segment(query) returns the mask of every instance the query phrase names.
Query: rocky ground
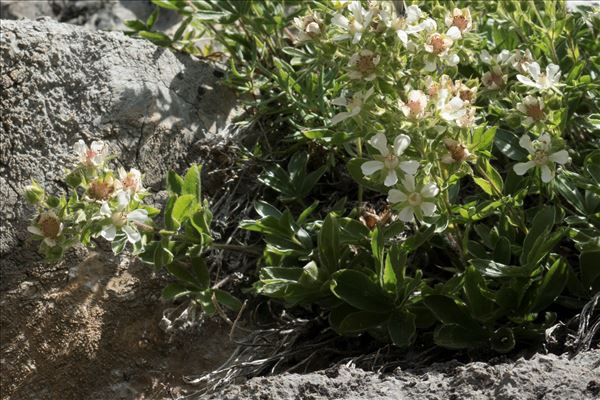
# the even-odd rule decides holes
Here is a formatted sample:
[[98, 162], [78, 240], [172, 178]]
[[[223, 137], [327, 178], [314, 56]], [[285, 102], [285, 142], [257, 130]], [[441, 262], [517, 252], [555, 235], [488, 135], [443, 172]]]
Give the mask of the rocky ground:
[[[162, 302], [159, 294], [167, 279], [126, 256], [115, 257], [101, 247], [92, 252], [77, 247], [55, 266], [42, 263], [25, 229], [33, 210], [23, 204], [21, 189], [32, 177], [53, 190], [61, 191], [60, 177], [73, 162], [69, 148], [78, 140], [104, 139], [126, 167], [137, 167], [145, 172], [145, 184], [158, 192], [154, 198], [159, 203], [162, 175], [168, 168], [183, 169], [192, 162], [223, 164], [228, 152], [227, 141], [235, 134], [230, 120], [238, 113], [235, 96], [220, 84], [221, 71], [190, 58], [114, 32], [97, 32], [48, 19], [35, 22], [2, 20], [0, 46], [1, 88], [0, 163], [0, 253], [1, 399], [176, 399], [188, 394], [188, 398], [241, 399], [594, 399], [600, 397], [600, 351], [590, 351], [569, 360], [567, 356], [542, 355], [494, 364], [448, 362], [421, 369], [405, 369], [386, 374], [367, 372], [348, 364], [309, 374], [290, 374], [256, 378], [203, 397], [192, 394], [198, 389], [185, 383], [182, 376], [208, 373], [226, 360], [236, 346], [228, 340], [229, 328], [223, 322], [186, 315], [185, 306]], [[106, 27], [103, 15], [136, 2], [50, 0], [37, 2], [2, 1], [2, 17], [36, 17], [43, 15], [93, 28]], [[217, 200], [226, 175], [210, 175], [211, 167], [204, 172], [205, 190]], [[143, 0], [136, 7], [148, 6]]]

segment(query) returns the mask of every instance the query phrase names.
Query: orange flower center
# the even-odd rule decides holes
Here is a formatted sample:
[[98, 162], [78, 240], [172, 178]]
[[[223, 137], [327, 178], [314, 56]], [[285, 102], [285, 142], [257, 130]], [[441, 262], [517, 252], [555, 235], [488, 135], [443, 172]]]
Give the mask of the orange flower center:
[[60, 222], [58, 218], [52, 215], [43, 214], [38, 218], [38, 225], [44, 236], [48, 238], [56, 238], [60, 232]]
[[468, 25], [468, 21], [466, 17], [462, 15], [458, 15], [453, 17], [453, 25], [457, 27], [461, 32], [465, 30], [466, 29]]
[[545, 114], [541, 107], [538, 105], [529, 105], [527, 108], [527, 115], [533, 119], [535, 121], [540, 121], [544, 119], [545, 118]]
[[373, 55], [361, 55], [358, 59], [356, 65], [358, 70], [363, 74], [369, 74], [375, 71], [376, 67], [374, 60], [375, 56]]
[[89, 185], [88, 192], [91, 198], [97, 200], [108, 200], [113, 193], [115, 189], [113, 183], [105, 180], [95, 180]]
[[438, 54], [442, 53], [446, 48], [444, 41], [444, 39], [440, 34], [436, 34], [432, 36], [430, 43], [433, 49], [433, 53]]
[[461, 90], [459, 94], [459, 96], [463, 101], [467, 101], [471, 102], [473, 99], [474, 95], [472, 91], [470, 90]]

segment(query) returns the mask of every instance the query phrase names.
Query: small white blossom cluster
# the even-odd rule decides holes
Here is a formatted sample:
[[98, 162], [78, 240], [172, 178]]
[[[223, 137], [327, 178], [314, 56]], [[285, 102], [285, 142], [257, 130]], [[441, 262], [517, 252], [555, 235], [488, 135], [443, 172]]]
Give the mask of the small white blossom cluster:
[[88, 146], [82, 139], [73, 145], [73, 152], [78, 163], [69, 176], [75, 180], [74, 188], [75, 192], [67, 204], [65, 200], [46, 198], [42, 188], [35, 183], [25, 190], [31, 202], [43, 209], [27, 229], [38, 238], [49, 248], [68, 245], [72, 239], [67, 236], [78, 234], [78, 230], [94, 227], [90, 232], [91, 237], [101, 236], [110, 241], [123, 239], [132, 244], [137, 244], [143, 239], [140, 230], [149, 228], [152, 223], [147, 210], [141, 203], [146, 192], [142, 184], [142, 177], [140, 171], [134, 168], [127, 171], [120, 166], [116, 173], [106, 166], [109, 154], [107, 145], [101, 141], [94, 141]]

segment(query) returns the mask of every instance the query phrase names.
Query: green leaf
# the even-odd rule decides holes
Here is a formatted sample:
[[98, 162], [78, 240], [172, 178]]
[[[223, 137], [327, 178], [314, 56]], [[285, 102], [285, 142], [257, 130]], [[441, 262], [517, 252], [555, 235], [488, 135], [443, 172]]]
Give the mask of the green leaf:
[[367, 311], [358, 311], [349, 314], [340, 322], [338, 329], [339, 333], [348, 333], [359, 332], [382, 325], [388, 318], [388, 313], [379, 313]]
[[406, 311], [395, 311], [388, 322], [388, 333], [394, 344], [395, 345], [402, 348], [406, 348], [412, 344], [416, 336], [416, 326], [415, 322], [416, 318], [414, 314]]
[[258, 200], [260, 201], [256, 201], [254, 205], [257, 212], [262, 218], [269, 216], [279, 219], [282, 215], [281, 210], [280, 212], [277, 208], [266, 202], [262, 201]]
[[503, 236], [501, 236], [496, 243], [496, 246], [493, 253], [493, 259], [494, 261], [505, 265], [510, 264], [511, 260], [511, 243], [509, 239]]
[[367, 311], [376, 312], [384, 312], [390, 310], [393, 304], [385, 295], [381, 288], [372, 281], [368, 276], [359, 271], [344, 269], [333, 274], [330, 289], [337, 297], [356, 308]]
[[474, 182], [487, 194], [491, 196], [494, 195], [493, 188], [492, 190], [492, 185], [485, 179], [478, 177], [473, 177]]
[[447, 296], [441, 295], [431, 295], [424, 298], [424, 303], [436, 317], [440, 321], [445, 324], [456, 324], [467, 327], [470, 326], [477, 326], [468, 314], [466, 307], [458, 305], [455, 300]]
[[484, 343], [487, 338], [484, 331], [480, 329], [474, 329], [456, 324], [439, 325], [434, 332], [434, 342], [439, 346], [451, 349], [464, 349], [477, 347], [483, 343]]
[[488, 290], [485, 281], [479, 272], [474, 267], [470, 266], [465, 272], [464, 289], [469, 308], [474, 317], [480, 320], [487, 320], [491, 315], [495, 307], [493, 302], [483, 294]]
[[335, 272], [338, 268], [340, 255], [339, 252], [340, 248], [339, 235], [339, 226], [336, 219], [332, 213], [329, 213], [325, 219], [318, 237], [319, 257], [321, 263], [327, 270], [330, 274]]
[[139, 31], [138, 34], [141, 37], [149, 40], [153, 43], [159, 46], [167, 47], [171, 45], [172, 41], [171, 41], [170, 37], [163, 33], [159, 32]]
[[241, 310], [242, 305], [241, 301], [229, 293], [225, 291], [218, 289], [212, 289], [212, 293], [213, 292], [218, 302], [233, 311], [238, 312]]
[[190, 217], [198, 208], [198, 202], [195, 195], [191, 194], [186, 194], [177, 198], [173, 206], [172, 215], [173, 220], [177, 223], [181, 224], [185, 218]]
[[490, 277], [496, 278], [503, 277], [529, 277], [532, 271], [525, 267], [519, 266], [507, 265], [490, 260], [482, 259], [473, 259], [469, 261], [474, 267], [484, 275]]
[[520, 261], [521, 265], [527, 264], [528, 257], [536, 241], [548, 233], [555, 223], [555, 210], [553, 206], [545, 206], [537, 212], [533, 219], [531, 227], [524, 241]]
[[527, 151], [519, 145], [519, 138], [512, 133], [508, 131], [502, 129], [498, 129], [496, 133], [495, 138], [494, 144], [504, 155], [513, 160], [518, 161], [522, 161], [526, 159], [528, 155]]
[[182, 194], [194, 195], [199, 204], [201, 201], [201, 167], [195, 164], [193, 164], [187, 171], [183, 181]]
[[162, 297], [167, 300], [173, 300], [189, 294], [192, 292], [184, 286], [180, 284], [176, 283], [169, 283], [162, 291]]
[[553, 264], [545, 275], [536, 293], [535, 302], [532, 308], [532, 312], [539, 312], [551, 305], [562, 292], [566, 286], [568, 275], [568, 266], [565, 260], [559, 257]]
[[151, 30], [157, 20], [159, 12], [159, 8], [157, 6], [148, 18], [146, 22], [146, 26], [148, 30]]
[[170, 195], [166, 203], [164, 214], [164, 219], [165, 227], [169, 230], [173, 231], [180, 227], [180, 223], [173, 219], [173, 210], [175, 203], [177, 200], [177, 195]]
[[142, 31], [147, 29], [146, 25], [141, 21], [139, 20], [124, 20], [124, 25], [132, 29], [137, 32], [138, 31]]
[[473, 146], [472, 150], [475, 151], [487, 150], [493, 142], [496, 134], [497, 127], [495, 126], [484, 131], [484, 126], [476, 130], [473, 135], [473, 142], [474, 146]]
[[152, 3], [163, 8], [176, 11], [179, 10], [185, 6], [185, 1], [183, 0], [151, 0]]
[[179, 195], [182, 194], [183, 180], [183, 178], [173, 171], [169, 170], [167, 174], [167, 190], [172, 193]]
[[582, 280], [585, 287], [593, 292], [600, 290], [600, 249], [596, 250], [584, 251], [579, 255], [579, 260]]

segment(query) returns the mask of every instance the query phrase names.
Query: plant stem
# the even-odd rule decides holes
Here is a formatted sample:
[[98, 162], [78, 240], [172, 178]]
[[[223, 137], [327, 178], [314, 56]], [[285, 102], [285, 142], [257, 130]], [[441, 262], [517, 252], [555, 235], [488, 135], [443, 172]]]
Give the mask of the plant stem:
[[[363, 188], [362, 184], [358, 183], [358, 196], [359, 210], [362, 209], [363, 197]], [[357, 154], [359, 158], [362, 158], [362, 138], [358, 137], [356, 141], [357, 149]]]

